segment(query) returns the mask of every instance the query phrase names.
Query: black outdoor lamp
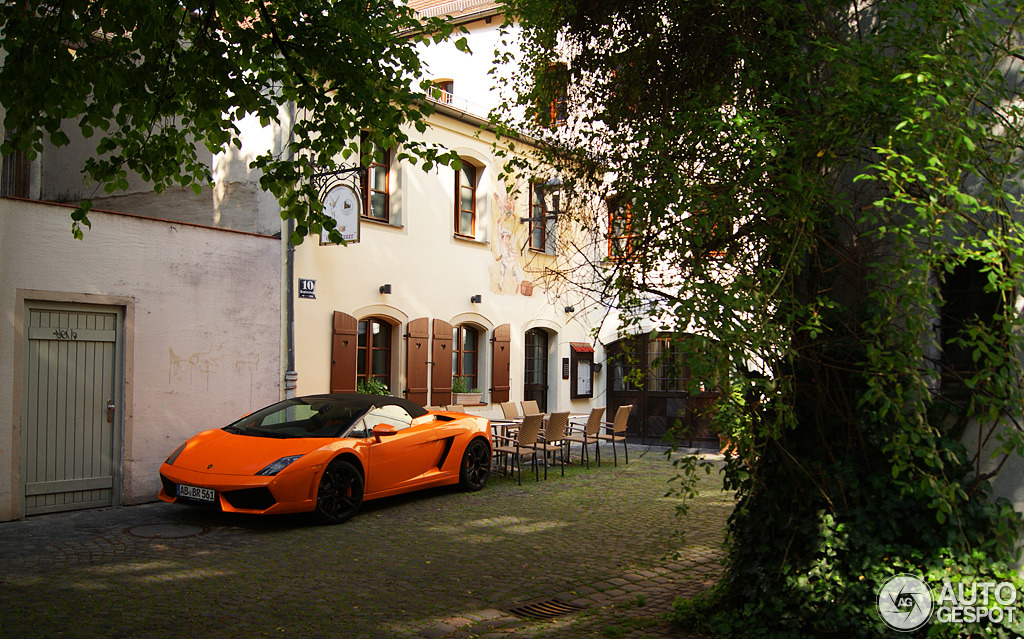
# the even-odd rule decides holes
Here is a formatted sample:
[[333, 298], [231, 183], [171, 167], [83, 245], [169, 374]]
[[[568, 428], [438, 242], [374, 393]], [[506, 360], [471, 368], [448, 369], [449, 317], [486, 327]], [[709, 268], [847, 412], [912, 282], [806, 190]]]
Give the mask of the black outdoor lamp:
[[563, 183], [560, 176], [556, 175], [546, 182], [533, 184], [533, 188], [535, 196], [535, 201], [539, 203], [541, 207], [541, 212], [540, 216], [533, 216], [519, 219], [521, 223], [532, 222], [541, 222], [547, 219], [556, 218], [561, 213], [560, 208], [560, 191]]

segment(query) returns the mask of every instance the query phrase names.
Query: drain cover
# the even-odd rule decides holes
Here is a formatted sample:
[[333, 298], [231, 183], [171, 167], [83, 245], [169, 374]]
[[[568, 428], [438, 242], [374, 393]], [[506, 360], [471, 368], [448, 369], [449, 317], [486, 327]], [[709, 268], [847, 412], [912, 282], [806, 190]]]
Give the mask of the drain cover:
[[194, 536], [201, 534], [206, 530], [198, 526], [183, 524], [152, 524], [137, 526], [127, 529], [127, 533], [133, 536], [145, 538], [182, 538]]
[[577, 612], [584, 609], [584, 606], [557, 600], [558, 599], [550, 599], [521, 605], [507, 610], [510, 614], [524, 618], [537, 619], [548, 619]]

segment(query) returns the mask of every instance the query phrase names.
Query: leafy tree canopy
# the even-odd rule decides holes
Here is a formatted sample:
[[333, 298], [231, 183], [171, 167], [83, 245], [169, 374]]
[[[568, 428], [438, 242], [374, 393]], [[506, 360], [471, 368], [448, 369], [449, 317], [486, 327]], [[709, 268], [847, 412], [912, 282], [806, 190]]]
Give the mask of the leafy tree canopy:
[[[186, 0], [168, 3], [125, 0], [73, 0], [57, 2], [6, 2], [0, 10], [0, 26], [6, 58], [0, 73], [0, 102], [6, 110], [4, 127], [10, 136], [2, 151], [26, 150], [33, 158], [47, 141], [59, 147], [70, 143], [66, 126], [75, 127], [87, 138], [96, 140], [95, 152], [82, 171], [109, 194], [127, 188], [129, 172], [137, 173], [160, 191], [174, 184], [198, 190], [212, 181], [210, 168], [197, 153], [197, 144], [214, 153], [241, 145], [237, 120], [254, 115], [264, 125], [291, 126], [288, 148], [256, 157], [251, 166], [262, 171], [261, 186], [279, 199], [282, 217], [295, 219], [294, 243], [332, 221], [325, 217], [309, 181], [314, 163], [327, 170], [341, 158], [360, 157], [359, 135], [364, 130], [379, 148], [402, 148], [427, 162], [449, 161], [448, 154], [411, 142], [402, 126], [412, 123], [422, 130], [432, 107], [423, 100], [428, 86], [420, 81], [420, 62], [414, 49], [418, 40], [448, 38], [454, 29], [436, 18], [422, 23], [406, 5], [388, 0], [334, 2], [327, 0]], [[74, 233], [80, 237], [90, 205], [85, 201], [74, 215]]]
[[[564, 276], [589, 291], [615, 291], [627, 333], [652, 323], [691, 352], [692, 379], [714, 379], [723, 393], [715, 416], [737, 443], [726, 475], [739, 500], [730, 525], [731, 555], [724, 579], [703, 601], [682, 605], [680, 617], [724, 636], [875, 636], [886, 631], [874, 608], [878, 586], [890, 575], [910, 571], [933, 581], [1009, 580], [1022, 520], [1005, 501], [993, 500], [989, 481], [1024, 449], [1021, 304], [1024, 246], [1021, 205], [1022, 44], [1019, 2], [780, 0], [653, 2], [633, 0], [510, 0], [525, 36], [521, 104], [536, 135], [549, 142], [544, 161], [558, 170], [574, 200], [565, 207], [614, 253], [590, 271], [567, 269]], [[928, 636], [969, 634], [1020, 636], [1011, 624], [932, 624]], [[611, 223], [593, 200], [609, 200], [617, 219]], [[563, 124], [548, 116], [556, 100], [567, 113]]]

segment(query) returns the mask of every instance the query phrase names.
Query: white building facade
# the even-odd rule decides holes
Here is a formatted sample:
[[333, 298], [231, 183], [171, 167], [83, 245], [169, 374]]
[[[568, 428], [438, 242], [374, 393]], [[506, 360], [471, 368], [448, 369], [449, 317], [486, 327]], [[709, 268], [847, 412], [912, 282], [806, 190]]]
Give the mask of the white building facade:
[[[604, 310], [580, 307], [548, 285], [547, 271], [556, 265], [559, 226], [555, 218], [543, 219], [528, 176], [505, 179], [484, 115], [498, 101], [487, 73], [501, 18], [494, 3], [468, 2], [467, 25], [473, 56], [443, 46], [423, 53], [438, 83], [449, 82], [421, 139], [458, 153], [463, 166], [424, 168], [398, 159], [398, 148], [370, 170], [367, 179], [349, 181], [362, 206], [357, 237], [346, 246], [321, 244], [315, 236], [293, 249], [273, 197], [259, 189], [259, 175], [248, 168], [249, 158], [266, 150], [283, 150], [289, 135], [288, 113], [272, 128], [240, 121], [242, 148], [208, 156], [216, 185], [199, 193], [170, 189], [158, 195], [139, 179], [124, 194], [95, 199], [84, 241], [71, 238], [70, 207], [49, 202], [73, 202], [95, 194], [78, 171], [90, 148], [82, 139], [60, 149], [48, 148], [34, 161], [11, 169], [20, 159], [6, 158], [4, 174], [15, 176], [0, 203], [0, 361], [0, 521], [46, 512], [146, 502], [157, 497], [159, 464], [183, 439], [289, 395], [354, 390], [367, 381], [383, 382], [391, 393], [433, 406], [465, 402], [467, 412], [499, 417], [499, 402], [534, 399], [543, 410], [582, 413], [606, 404], [602, 349], [592, 331]], [[481, 394], [467, 400], [452, 396], [459, 382]]]

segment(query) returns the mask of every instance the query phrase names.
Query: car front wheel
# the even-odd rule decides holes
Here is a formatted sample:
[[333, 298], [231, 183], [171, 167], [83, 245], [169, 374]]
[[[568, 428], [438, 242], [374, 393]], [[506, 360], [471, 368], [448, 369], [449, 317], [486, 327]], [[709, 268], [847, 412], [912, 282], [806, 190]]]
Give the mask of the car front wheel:
[[363, 499], [364, 482], [361, 473], [353, 464], [342, 460], [335, 460], [330, 463], [321, 477], [318, 489], [315, 513], [318, 520], [324, 523], [335, 524], [344, 522], [354, 516], [359, 509]]
[[490, 449], [485, 440], [477, 438], [473, 440], [466, 449], [462, 461], [460, 473], [460, 483], [464, 490], [477, 491], [483, 488], [487, 482], [490, 473], [491, 459]]

